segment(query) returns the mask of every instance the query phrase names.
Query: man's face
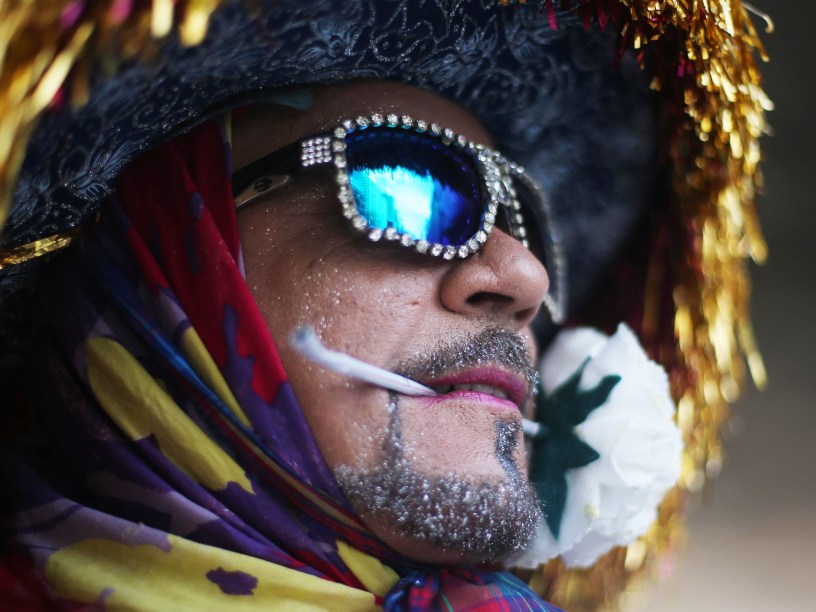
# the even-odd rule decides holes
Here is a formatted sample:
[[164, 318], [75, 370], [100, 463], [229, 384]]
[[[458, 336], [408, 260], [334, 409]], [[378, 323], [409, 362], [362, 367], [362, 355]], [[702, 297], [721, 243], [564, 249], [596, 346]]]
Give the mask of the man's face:
[[[367, 527], [379, 538], [408, 557], [433, 563], [458, 563], [500, 558], [527, 543], [538, 517], [537, 500], [527, 482], [520, 414], [529, 404], [534, 348], [528, 326], [548, 289], [548, 276], [539, 261], [516, 240], [497, 228], [480, 251], [466, 260], [443, 261], [391, 244], [372, 243], [349, 228], [337, 202], [332, 179], [303, 176], [238, 213], [249, 285], [271, 330], [292, 385], [325, 460]], [[456, 105], [419, 89], [385, 82], [367, 81], [315, 88], [313, 104], [304, 112], [281, 106], [250, 110], [234, 127], [234, 169], [306, 136], [330, 130], [342, 120], [376, 112], [406, 114], [448, 127], [478, 143], [490, 145], [490, 139], [476, 119]], [[350, 379], [308, 362], [286, 340], [302, 325], [314, 326], [324, 345], [446, 391], [435, 398], [409, 397]]]

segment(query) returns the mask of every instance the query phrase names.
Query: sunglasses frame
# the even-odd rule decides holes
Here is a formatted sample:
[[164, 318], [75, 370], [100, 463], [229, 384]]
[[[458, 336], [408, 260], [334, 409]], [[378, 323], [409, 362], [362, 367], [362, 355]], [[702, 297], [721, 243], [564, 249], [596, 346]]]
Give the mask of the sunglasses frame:
[[[508, 160], [498, 152], [469, 140], [450, 129], [405, 115], [373, 113], [369, 115], [346, 120], [329, 132], [302, 139], [253, 163], [233, 175], [236, 208], [240, 209], [264, 194], [284, 186], [297, 174], [312, 171], [331, 172], [337, 187], [336, 196], [342, 207], [342, 213], [354, 230], [374, 242], [382, 241], [398, 243], [419, 253], [449, 260], [466, 258], [479, 251], [491, 234], [501, 206], [504, 210], [509, 233], [529, 249], [529, 242], [521, 204], [513, 183], [514, 179], [520, 181], [536, 199], [540, 209], [532, 213], [544, 216], [544, 225], [548, 230], [541, 238], [549, 244], [548, 254], [555, 269], [548, 271], [556, 288], [545, 297], [544, 304], [555, 323], [563, 322], [566, 312], [566, 262], [559, 237], [552, 223], [552, 211], [541, 187], [522, 167]], [[479, 227], [469, 239], [458, 245], [444, 245], [416, 239], [409, 234], [391, 228], [371, 228], [360, 213], [350, 185], [345, 140], [351, 133], [371, 127], [409, 130], [435, 138], [445, 145], [454, 147], [468, 154], [474, 162], [481, 181], [484, 199], [482, 220]], [[300, 153], [293, 164], [291, 158], [299, 148]], [[541, 219], [535, 218], [535, 222], [540, 225]]]

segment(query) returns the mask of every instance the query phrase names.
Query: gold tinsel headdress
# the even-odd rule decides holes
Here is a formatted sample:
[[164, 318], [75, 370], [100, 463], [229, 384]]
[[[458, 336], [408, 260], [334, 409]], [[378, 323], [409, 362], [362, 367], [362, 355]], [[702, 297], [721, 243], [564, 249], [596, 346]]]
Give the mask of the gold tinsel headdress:
[[[673, 391], [678, 402], [677, 420], [687, 442], [681, 481], [664, 501], [659, 520], [645, 537], [627, 548], [612, 551], [589, 570], [566, 570], [555, 560], [531, 575], [531, 583], [553, 601], [571, 610], [589, 609], [613, 601], [634, 575], [641, 573], [678, 539], [685, 495], [699, 490], [710, 476], [717, 473], [723, 457], [717, 432], [744, 379], [745, 359], [757, 384], [764, 384], [764, 370], [753, 339], [748, 310], [750, 286], [747, 260], [763, 261], [767, 254], [755, 213], [755, 195], [761, 184], [759, 139], [765, 127], [764, 112], [771, 107], [761, 88], [754, 57], [765, 54], [745, 7], [739, 0], [668, 0], [662, 1], [576, 0], [561, 7], [579, 13], [587, 24], [618, 29], [621, 50], [634, 52], [653, 76], [652, 85], [660, 102], [660, 149], [666, 156], [669, 202], [652, 226], [650, 263], [632, 294], [638, 302], [638, 321], [630, 321], [652, 355], [670, 369]], [[15, 205], [15, 186], [33, 134], [57, 108], [81, 108], [99, 88], [135, 62], [149, 67], [169, 39], [181, 54], [185, 47], [204, 45], [213, 14], [234, 3], [221, 0], [96, 0], [2, 0], [0, 10], [0, 230]], [[5, 234], [0, 252], [0, 278], [70, 243], [81, 228], [42, 224], [45, 232], [22, 244]], [[537, 4], [557, 24], [553, 1], [547, 0]], [[261, 11], [262, 3], [246, 0], [250, 11]]]

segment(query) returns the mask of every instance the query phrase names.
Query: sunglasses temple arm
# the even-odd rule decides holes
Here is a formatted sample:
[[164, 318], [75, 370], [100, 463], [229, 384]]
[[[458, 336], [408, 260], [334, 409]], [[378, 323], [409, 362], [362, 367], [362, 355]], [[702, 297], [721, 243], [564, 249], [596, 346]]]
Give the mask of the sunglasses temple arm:
[[[377, 386], [411, 396], [426, 396], [431, 397], [439, 395], [430, 388], [405, 377], [354, 358], [344, 353], [328, 349], [320, 341], [311, 327], [305, 326], [297, 329], [290, 338], [291, 345], [306, 358], [326, 368], [346, 376], [359, 379]], [[539, 431], [538, 423], [523, 418], [523, 430], [525, 435], [532, 437]]]

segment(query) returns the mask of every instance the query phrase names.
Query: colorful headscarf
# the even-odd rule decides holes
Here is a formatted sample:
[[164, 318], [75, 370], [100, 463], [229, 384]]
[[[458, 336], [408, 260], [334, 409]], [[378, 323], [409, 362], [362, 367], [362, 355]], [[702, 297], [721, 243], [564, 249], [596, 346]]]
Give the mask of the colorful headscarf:
[[133, 162], [123, 173], [107, 214], [58, 266], [44, 288], [40, 328], [32, 343], [32, 358], [47, 385], [27, 380], [29, 389], [5, 415], [0, 533], [4, 548], [0, 574], [0, 601], [18, 609], [61, 606], [140, 609], [275, 609], [285, 603], [288, 609], [491, 610], [553, 609], [511, 574], [479, 569], [420, 566], [396, 553], [370, 534], [352, 510], [322, 458], [290, 386], [271, 335], [245, 281], [230, 185], [230, 150], [222, 122], [210, 122]]

